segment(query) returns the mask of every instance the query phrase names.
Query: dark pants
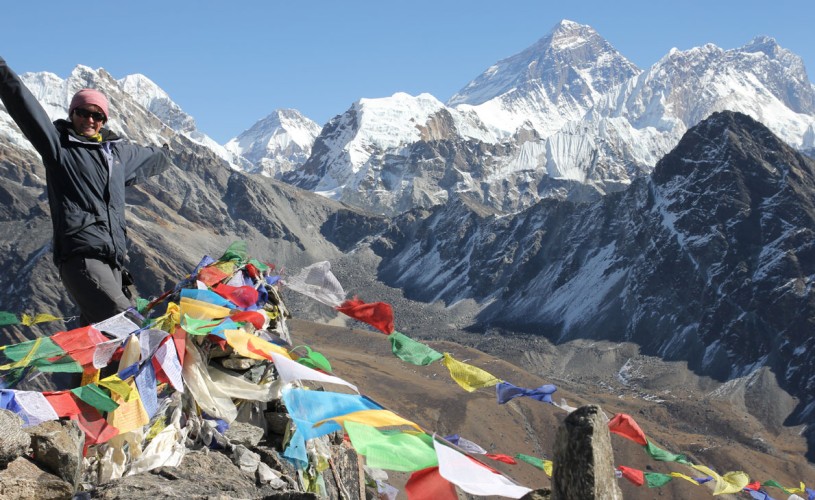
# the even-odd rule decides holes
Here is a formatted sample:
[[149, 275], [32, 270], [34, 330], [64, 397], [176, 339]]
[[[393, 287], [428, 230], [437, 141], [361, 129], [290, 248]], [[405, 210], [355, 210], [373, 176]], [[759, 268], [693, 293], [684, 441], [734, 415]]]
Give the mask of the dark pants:
[[132, 306], [131, 302], [124, 294], [122, 290], [122, 274], [120, 269], [104, 261], [82, 257], [75, 257], [61, 264], [59, 271], [63, 283], [73, 300], [80, 309], [82, 326], [99, 322], [117, 314]]

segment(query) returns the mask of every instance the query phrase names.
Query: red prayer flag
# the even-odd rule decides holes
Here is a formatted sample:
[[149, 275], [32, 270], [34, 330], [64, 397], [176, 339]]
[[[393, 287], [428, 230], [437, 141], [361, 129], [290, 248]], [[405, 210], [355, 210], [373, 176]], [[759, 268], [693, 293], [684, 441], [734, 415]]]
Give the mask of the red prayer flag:
[[758, 481], [753, 481], [755, 482], [750, 483], [743, 488], [750, 490], [757, 491], [761, 488], [762, 484]]
[[405, 490], [408, 500], [456, 500], [458, 499], [454, 485], [440, 475], [437, 466], [416, 471], [412, 473], [405, 486]]
[[108, 424], [106, 420], [99, 411], [82, 401], [78, 401], [81, 409], [80, 413], [71, 417], [71, 419], [76, 421], [81, 430], [85, 433], [85, 442], [83, 452], [83, 456], [87, 454], [87, 450], [89, 446], [107, 441], [119, 433], [117, 428]]
[[199, 272], [196, 279], [206, 284], [207, 286], [211, 287], [216, 284], [229, 277], [230, 276], [216, 267], [212, 266], [202, 268]]
[[254, 288], [250, 286], [244, 286], [236, 287], [219, 283], [211, 289], [219, 295], [229, 300], [239, 307], [246, 308], [256, 304], [258, 300], [258, 291]]
[[644, 472], [640, 470], [635, 469], [623, 466], [616, 467], [621, 471], [623, 477], [629, 481], [637, 486], [641, 486], [645, 483]]
[[181, 367], [184, 363], [186, 347], [185, 348], [186, 338], [187, 334], [185, 330], [179, 326], [177, 326], [175, 332], [172, 336], [175, 344], [176, 349]]
[[357, 320], [368, 324], [388, 335], [394, 331], [394, 325], [393, 312], [391, 306], [385, 303], [379, 302], [367, 304], [355, 297], [353, 299], [347, 300], [335, 309]]
[[93, 359], [97, 344], [110, 340], [92, 326], [87, 326], [68, 331], [59, 332], [50, 337], [53, 342], [61, 348], [79, 364], [85, 366], [92, 365]]
[[629, 415], [621, 413], [617, 413], [611, 420], [608, 425], [609, 427], [609, 431], [622, 436], [643, 446], [647, 446], [647, 440], [644, 433], [635, 421]]
[[238, 323], [245, 322], [249, 322], [254, 326], [256, 330], [262, 330], [265, 323], [265, 317], [263, 314], [256, 311], [244, 311], [231, 315], [229, 318]]
[[73, 417], [79, 414], [83, 411], [80, 404], [93, 408], [83, 403], [70, 391], [65, 391], [61, 391], [43, 392], [42, 394], [48, 402], [53, 408], [56, 414], [60, 417]]
[[517, 464], [517, 461], [513, 457], [503, 454], [494, 454], [488, 453], [483, 455], [493, 460], [499, 461], [505, 463], [513, 465]]

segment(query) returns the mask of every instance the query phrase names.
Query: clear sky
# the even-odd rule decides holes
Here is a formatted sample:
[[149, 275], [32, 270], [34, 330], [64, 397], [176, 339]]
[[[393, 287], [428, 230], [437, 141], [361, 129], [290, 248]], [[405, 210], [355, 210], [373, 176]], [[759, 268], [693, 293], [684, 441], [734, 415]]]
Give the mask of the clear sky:
[[77, 64], [106, 69], [116, 78], [140, 72], [161, 86], [177, 104], [196, 119], [199, 129], [223, 144], [278, 108], [293, 108], [322, 125], [361, 98], [385, 97], [401, 91], [416, 95], [427, 91], [443, 102], [494, 63], [524, 50], [548, 33], [563, 18], [591, 26], [627, 58], [644, 70], [674, 47], [683, 50], [711, 42], [725, 49], [740, 47], [759, 35], [768, 35], [804, 59], [811, 82], [815, 75], [815, 0], [685, 0], [679, 3], [660, 0], [512, 0], [504, 2], [480, 0], [335, 0], [331, 1], [281, 0], [117, 0], [102, 2], [69, 2], [52, 0], [4, 2], [0, 13], [0, 53], [18, 73], [48, 71], [65, 78]]

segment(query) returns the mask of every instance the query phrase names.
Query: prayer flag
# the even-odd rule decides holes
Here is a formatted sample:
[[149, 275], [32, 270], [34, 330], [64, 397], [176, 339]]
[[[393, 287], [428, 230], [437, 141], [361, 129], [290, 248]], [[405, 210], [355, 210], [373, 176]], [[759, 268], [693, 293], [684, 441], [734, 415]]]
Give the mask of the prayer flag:
[[219, 283], [214, 286], [213, 289], [215, 293], [227, 299], [236, 305], [241, 308], [248, 308], [256, 304], [258, 300], [258, 291], [254, 288], [250, 286], [245, 286], [235, 287]]
[[359, 392], [357, 386], [338, 377], [314, 370], [282, 355], [274, 352], [271, 356], [278, 374], [283, 382], [293, 382], [296, 380], [312, 380], [316, 382], [325, 382], [331, 384], [337, 384], [352, 388], [355, 392]]
[[438, 460], [440, 475], [466, 492], [475, 495], [484, 496], [495, 495], [513, 498], [520, 498], [529, 493], [532, 489], [518, 485], [503, 475], [493, 472], [485, 466], [471, 459], [467, 456], [435, 440], [433, 444]]
[[290, 289], [314, 299], [331, 307], [337, 307], [341, 305], [345, 299], [346, 293], [339, 282], [330, 270], [330, 263], [326, 261], [322, 261], [311, 265], [303, 269], [296, 275], [286, 279], [284, 283]]
[[499, 404], [503, 404], [517, 397], [528, 397], [543, 402], [552, 403], [552, 395], [557, 389], [553, 384], [547, 384], [534, 389], [529, 389], [521, 388], [507, 382], [500, 382], [496, 387], [497, 400]]
[[385, 427], [408, 426], [413, 428], [420, 432], [424, 432], [417, 424], [402, 417], [388, 410], [362, 410], [342, 415], [336, 416], [315, 422], [314, 426], [316, 427], [328, 422], [333, 421], [344, 426], [346, 422], [350, 421], [378, 428]]
[[4, 311], [0, 311], [0, 326], [16, 325], [20, 323], [16, 315], [10, 312]]
[[649, 441], [647, 441], [645, 448], [647, 453], [654, 459], [660, 461], [677, 462], [685, 464], [690, 464], [684, 455], [672, 453], [661, 449]]
[[370, 325], [386, 334], [391, 334], [394, 330], [394, 325], [393, 312], [390, 305], [382, 302], [370, 303], [366, 303], [356, 298], [347, 300], [340, 305], [336, 309], [350, 317]]
[[50, 337], [53, 342], [59, 346], [78, 363], [83, 366], [93, 365], [93, 360], [97, 344], [107, 342], [109, 339], [98, 330], [92, 326], [88, 326], [68, 331], [59, 332]]
[[259, 311], [243, 311], [231, 315], [230, 319], [237, 323], [251, 323], [256, 330], [262, 330], [266, 324], [267, 320], [265, 314]]
[[479, 388], [488, 387], [498, 384], [500, 380], [484, 370], [456, 360], [448, 353], [444, 353], [442, 363], [449, 371], [451, 376], [456, 383], [468, 392], [472, 392]]
[[345, 429], [355, 450], [361, 455], [365, 456], [367, 465], [371, 467], [404, 472], [419, 470], [434, 466], [438, 463], [432, 444], [432, 437], [423, 432], [409, 431], [381, 431], [371, 426], [347, 420]]
[[699, 471], [710, 476], [715, 483], [713, 495], [728, 494], [733, 494], [741, 492], [744, 487], [749, 483], [749, 477], [743, 472], [739, 471], [729, 472], [722, 476], [706, 466], [702, 465], [691, 464], [690, 466]]
[[42, 392], [43, 395], [59, 417], [70, 417], [78, 414], [82, 411], [79, 405], [79, 401], [71, 391], [54, 391], [52, 392]]
[[439, 473], [438, 467], [435, 466], [413, 472], [405, 485], [405, 490], [408, 500], [457, 500], [458, 498], [455, 488], [452, 483], [443, 478]]
[[665, 474], [648, 472], [644, 472], [644, 478], [647, 485], [650, 488], [662, 487], [673, 479], [672, 475]]
[[120, 406], [95, 384], [88, 384], [71, 390], [71, 392], [81, 400], [91, 406], [102, 412], [109, 412], [114, 410]]
[[643, 471], [631, 468], [624, 466], [618, 466], [617, 468], [622, 474], [622, 476], [633, 484], [637, 486], [643, 486], [645, 480]]
[[608, 426], [610, 432], [620, 435], [641, 445], [646, 446], [648, 442], [643, 431], [634, 420], [633, 418], [626, 414], [618, 413], [610, 420]]
[[23, 314], [20, 323], [26, 326], [32, 326], [39, 323], [47, 322], [52, 321], [61, 320], [62, 318], [54, 316], [50, 314], [44, 313], [39, 313], [32, 317], [27, 314]]
[[222, 319], [230, 315], [230, 309], [205, 302], [193, 299], [182, 297], [179, 304], [179, 317], [183, 317], [185, 314], [196, 319]]
[[393, 331], [393, 333], [388, 337], [391, 343], [392, 351], [394, 355], [403, 361], [420, 366], [428, 365], [443, 358], [443, 355], [426, 345], [416, 341], [397, 331]]
[[498, 454], [486, 453], [485, 456], [493, 460], [513, 465], [517, 464], [517, 461], [513, 458], [507, 455], [503, 454]]
[[303, 425], [298, 424], [298, 431], [302, 433], [304, 439], [310, 439], [342, 429], [338, 424], [331, 422], [324, 423], [318, 428], [314, 428], [315, 423], [321, 421], [363, 410], [382, 410], [380, 406], [368, 399], [356, 394], [344, 394], [322, 391], [313, 391], [291, 388], [285, 388], [282, 392], [282, 398], [291, 417], [299, 420]]

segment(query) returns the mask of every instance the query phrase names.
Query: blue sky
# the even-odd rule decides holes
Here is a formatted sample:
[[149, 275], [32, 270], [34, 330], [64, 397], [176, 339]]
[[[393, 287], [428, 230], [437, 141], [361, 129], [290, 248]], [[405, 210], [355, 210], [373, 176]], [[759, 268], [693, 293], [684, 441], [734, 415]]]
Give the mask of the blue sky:
[[444, 102], [493, 63], [520, 52], [547, 34], [563, 18], [590, 25], [641, 69], [649, 67], [674, 47], [684, 50], [710, 42], [726, 49], [740, 47], [758, 35], [768, 35], [804, 59], [811, 82], [815, 74], [815, 0], [718, 0], [671, 2], [656, 0], [582, 1], [516, 0], [501, 2], [479, 0], [343, 1], [295, 1], [125, 0], [97, 3], [29, 1], [4, 3], [0, 33], [0, 53], [17, 72], [50, 71], [64, 78], [78, 64], [105, 69], [118, 79], [133, 73], [143, 73], [169, 93], [172, 99], [197, 120], [199, 129], [223, 144], [278, 108], [294, 108], [322, 125], [360, 98], [386, 97], [400, 91], [416, 95], [426, 91]]

